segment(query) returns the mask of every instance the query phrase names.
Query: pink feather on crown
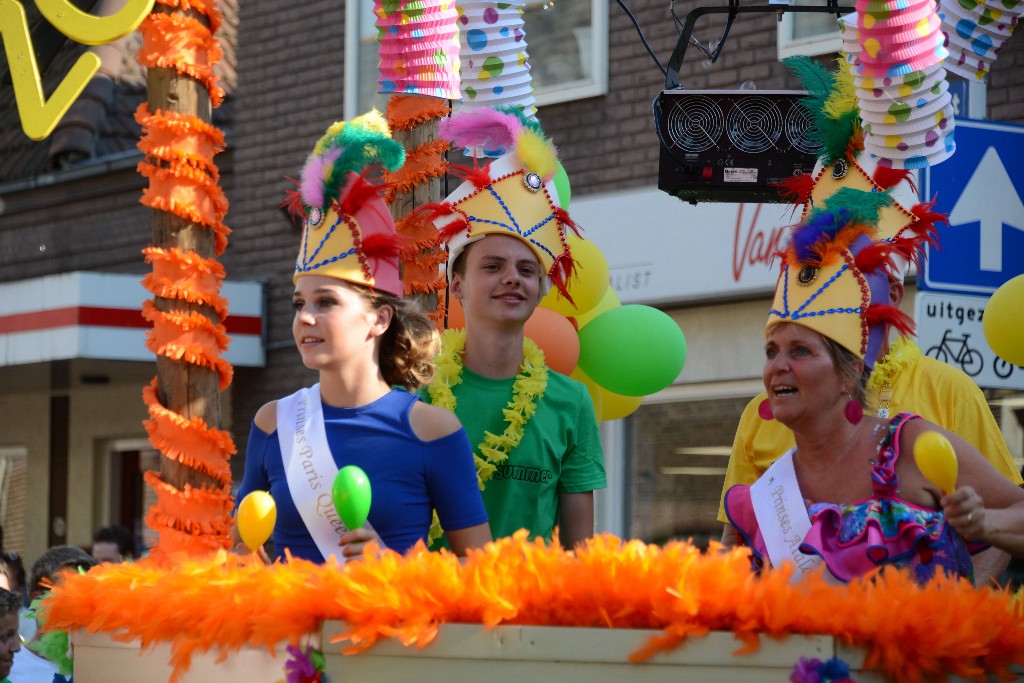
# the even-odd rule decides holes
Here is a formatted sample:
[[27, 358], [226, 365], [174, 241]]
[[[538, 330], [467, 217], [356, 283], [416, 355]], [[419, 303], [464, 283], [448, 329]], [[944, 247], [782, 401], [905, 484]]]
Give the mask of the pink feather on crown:
[[311, 155], [303, 167], [301, 174], [300, 188], [302, 197], [306, 204], [310, 206], [323, 207], [326, 202], [324, 191], [324, 183], [331, 166], [340, 156], [343, 150], [342, 148], [328, 149], [322, 156]]
[[462, 113], [458, 116], [442, 120], [439, 125], [440, 136], [451, 141], [455, 146], [484, 149], [507, 149], [513, 145], [520, 130], [524, 127], [522, 122], [516, 115], [499, 111], [491, 108], [482, 108]]

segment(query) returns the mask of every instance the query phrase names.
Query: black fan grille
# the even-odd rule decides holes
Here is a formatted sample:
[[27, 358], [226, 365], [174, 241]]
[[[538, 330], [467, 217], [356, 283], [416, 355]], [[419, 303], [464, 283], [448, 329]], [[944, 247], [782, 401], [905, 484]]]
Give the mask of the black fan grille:
[[785, 125], [786, 136], [794, 148], [806, 154], [816, 154], [821, 147], [820, 143], [815, 139], [817, 131], [811, 115], [801, 106], [792, 106], [787, 113]]
[[673, 102], [667, 115], [666, 127], [671, 143], [688, 152], [700, 152], [717, 146], [716, 142], [721, 137], [724, 126], [724, 117], [721, 109], [715, 101], [708, 97], [696, 96]]
[[726, 130], [730, 141], [739, 150], [749, 153], [759, 153], [775, 147], [783, 131], [783, 115], [777, 103], [766, 97], [747, 97], [735, 101], [727, 116]]

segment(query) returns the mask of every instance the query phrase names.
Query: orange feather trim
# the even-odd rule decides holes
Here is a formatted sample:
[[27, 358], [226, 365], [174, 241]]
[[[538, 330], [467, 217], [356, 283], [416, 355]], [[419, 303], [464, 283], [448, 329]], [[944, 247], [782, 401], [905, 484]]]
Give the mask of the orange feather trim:
[[401, 234], [417, 239], [429, 239], [431, 242], [436, 235], [437, 229], [431, 221], [427, 219], [425, 215], [419, 212], [413, 212], [396, 221], [396, 230]]
[[428, 121], [444, 118], [451, 113], [451, 109], [446, 100], [430, 97], [411, 95], [392, 95], [388, 100], [385, 115], [391, 129], [405, 131], [410, 130]]
[[219, 174], [212, 158], [224, 150], [224, 135], [219, 129], [194, 116], [159, 111], [155, 114], [149, 113], [147, 103], [142, 103], [135, 112], [135, 119], [142, 127], [144, 132], [138, 144], [139, 149], [150, 158], [201, 167], [217, 179]]
[[152, 486], [157, 496], [157, 503], [153, 509], [159, 508], [158, 517], [167, 521], [175, 528], [187, 531], [192, 527], [199, 528], [208, 528], [217, 533], [229, 533], [234, 523], [231, 515], [234, 506], [229, 485], [216, 489], [205, 487], [194, 487], [187, 485], [181, 490], [164, 482], [158, 473], [148, 470], [144, 475], [145, 481]]
[[170, 459], [203, 472], [214, 478], [223, 486], [231, 482], [229, 458], [236, 451], [229, 432], [208, 427], [200, 417], [187, 418], [164, 407], [157, 398], [157, 384], [155, 379], [143, 389], [143, 396], [150, 418], [143, 423], [154, 447]]
[[432, 282], [428, 282], [423, 280], [415, 281], [410, 281], [405, 284], [404, 293], [408, 295], [415, 294], [432, 294], [437, 292], [445, 286], [446, 282], [445, 278], [442, 277]]
[[196, 311], [178, 312], [159, 311], [151, 300], [143, 301], [142, 316], [154, 325], [147, 335], [147, 347], [156, 354], [175, 360], [180, 360], [216, 371], [219, 375], [221, 390], [225, 389], [230, 383], [233, 372], [232, 366], [219, 355], [227, 348], [228, 338], [222, 324], [212, 322], [204, 315]]
[[450, 144], [445, 140], [438, 139], [423, 144], [411, 150], [407, 150], [406, 162], [395, 172], [385, 174], [385, 178], [393, 185], [388, 191], [386, 198], [390, 203], [396, 195], [410, 192], [416, 187], [433, 178], [443, 177], [447, 171], [448, 164], [443, 155], [449, 150]]
[[143, 284], [154, 296], [170, 299], [181, 299], [194, 304], [206, 305], [212, 307], [219, 318], [224, 319], [228, 313], [228, 301], [218, 293], [225, 274], [223, 266], [217, 260], [204, 258], [193, 252], [186, 252], [177, 248], [165, 249], [154, 247], [148, 247], [143, 250], [146, 263], [152, 264], [153, 268], [143, 279]]
[[172, 69], [199, 81], [208, 91], [214, 108], [223, 102], [224, 91], [218, 84], [219, 79], [212, 68], [222, 57], [222, 49], [209, 29], [196, 19], [182, 14], [171, 14], [153, 13], [145, 18], [139, 28], [143, 41], [137, 55], [137, 62], [148, 68], [156, 67]]
[[205, 0], [156, 0], [157, 4], [187, 12], [192, 11], [196, 12], [204, 16], [209, 23], [209, 31], [215, 35], [222, 25], [223, 18], [221, 13], [217, 7], [216, 0], [211, 0], [208, 2]]
[[184, 178], [167, 169], [162, 169], [142, 161], [138, 168], [139, 173], [150, 179], [150, 186], [144, 189], [140, 202], [150, 208], [172, 213], [183, 219], [209, 228], [214, 231], [216, 253], [221, 255], [227, 244], [227, 236], [231, 231], [222, 221], [227, 211], [227, 200], [220, 187], [205, 178], [201, 183], [192, 178]]
[[435, 638], [441, 623], [517, 624], [658, 629], [662, 631], [629, 657], [639, 663], [713, 630], [732, 630], [738, 641], [737, 657], [758, 649], [761, 637], [781, 638], [791, 634], [823, 634], [866, 651], [866, 664], [893, 680], [914, 681], [948, 672], [978, 679], [982, 673], [1006, 677], [1011, 665], [1024, 663], [1024, 607], [1007, 591], [974, 588], [962, 579], [942, 576], [921, 587], [907, 571], [889, 569], [838, 587], [825, 582], [820, 572], [791, 585], [792, 566], [752, 575], [747, 548], [724, 551], [716, 543], [705, 553], [687, 543], [671, 542], [660, 547], [601, 534], [573, 551], [527, 539], [525, 530], [470, 552], [463, 565], [449, 552], [430, 552], [420, 543], [402, 557], [391, 551], [370, 551], [361, 562], [316, 565], [298, 558], [264, 567], [256, 558], [223, 553], [204, 559], [185, 559], [165, 568], [148, 559], [136, 563], [102, 565], [84, 574], [69, 574], [42, 603], [44, 619], [53, 628], [101, 631], [120, 639], [139, 638], [144, 646], [170, 642], [175, 676], [184, 672], [193, 653], [211, 648], [226, 654], [242, 646], [271, 647], [292, 643], [327, 619], [344, 621], [348, 630], [323, 649], [341, 643], [346, 654], [365, 650], [383, 638], [394, 638], [408, 646], [425, 647]]

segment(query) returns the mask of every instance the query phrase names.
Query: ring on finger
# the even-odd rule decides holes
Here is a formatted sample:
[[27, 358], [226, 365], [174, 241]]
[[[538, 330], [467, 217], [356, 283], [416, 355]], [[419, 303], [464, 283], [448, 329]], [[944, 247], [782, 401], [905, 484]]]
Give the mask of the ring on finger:
[[967, 523], [971, 525], [973, 518], [973, 511], [972, 511], [968, 513], [967, 518]]

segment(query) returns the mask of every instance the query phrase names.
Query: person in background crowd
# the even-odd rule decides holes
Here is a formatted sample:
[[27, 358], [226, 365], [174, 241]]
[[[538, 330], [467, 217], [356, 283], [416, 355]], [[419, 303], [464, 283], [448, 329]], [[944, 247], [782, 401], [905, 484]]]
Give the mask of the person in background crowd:
[[10, 683], [7, 677], [11, 672], [15, 655], [21, 648], [21, 641], [18, 629], [18, 615], [21, 604], [21, 595], [0, 587], [0, 683]]
[[[85, 551], [75, 546], [67, 545], [53, 546], [42, 554], [32, 565], [29, 582], [29, 597], [33, 604], [44, 596], [47, 591], [59, 582], [63, 573], [69, 571], [87, 571], [97, 565], [96, 561]], [[36, 652], [41, 648], [44, 629], [42, 623], [31, 641], [15, 655], [14, 667], [10, 677], [11, 683], [71, 683], [70, 673], [66, 676], [61, 674], [59, 664], [46, 659]], [[59, 655], [65, 658], [67, 649], [65, 642], [64, 651]]]
[[91, 554], [96, 561], [101, 563], [108, 562], [117, 563], [135, 559], [135, 546], [133, 536], [129, 530], [119, 525], [111, 525], [97, 530], [94, 535], [91, 550]]

